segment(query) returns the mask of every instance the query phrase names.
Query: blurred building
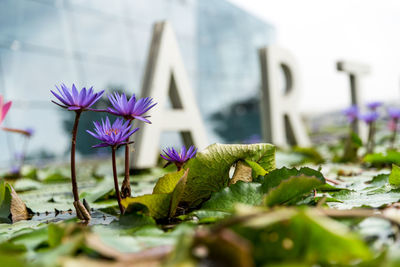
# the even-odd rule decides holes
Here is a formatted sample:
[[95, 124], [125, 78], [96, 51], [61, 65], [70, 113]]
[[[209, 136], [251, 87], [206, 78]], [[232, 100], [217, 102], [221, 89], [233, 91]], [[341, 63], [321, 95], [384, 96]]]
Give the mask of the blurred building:
[[[109, 92], [113, 89], [139, 94], [154, 22], [161, 20], [169, 20], [175, 30], [183, 59], [197, 98], [199, 106], [208, 129], [210, 142], [230, 140], [214, 131], [224, 123], [224, 110], [231, 110], [235, 103], [255, 98], [260, 82], [257, 48], [274, 41], [275, 32], [272, 26], [224, 0], [16, 0], [0, 0], [0, 92], [6, 99], [15, 102], [4, 124], [9, 127], [22, 128], [33, 127], [35, 134], [29, 149], [31, 157], [49, 157], [65, 155], [69, 148], [71, 115], [50, 102], [52, 97], [49, 91], [57, 84], [64, 83], [68, 85], [75, 83], [78, 87], [93, 86], [97, 90], [105, 90]], [[0, 132], [0, 165], [7, 165], [21, 149], [22, 137]], [[236, 119], [240, 121], [241, 117], [250, 120], [245, 111], [241, 107]], [[250, 118], [255, 126], [255, 134], [259, 131], [257, 114]], [[212, 120], [216, 113], [220, 116], [218, 121]], [[80, 132], [81, 138], [86, 134], [82, 128]], [[244, 140], [250, 136], [239, 136]], [[88, 147], [87, 143], [77, 145]], [[225, 120], [233, 119], [226, 115]], [[250, 112], [254, 114], [254, 106]]]

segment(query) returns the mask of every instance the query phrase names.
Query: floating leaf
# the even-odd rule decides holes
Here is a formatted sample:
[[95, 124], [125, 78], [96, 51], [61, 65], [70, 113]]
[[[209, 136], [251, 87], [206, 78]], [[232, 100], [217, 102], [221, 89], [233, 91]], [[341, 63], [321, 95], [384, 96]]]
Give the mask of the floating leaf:
[[299, 170], [295, 168], [287, 169], [289, 168], [284, 167], [282, 168], [273, 170], [265, 176], [262, 187], [264, 192], [266, 193], [270, 191], [271, 189], [276, 187], [283, 181], [292, 177], [299, 176], [305, 176], [314, 177], [321, 181], [321, 185], [325, 183], [325, 179], [322, 174], [320, 172], [307, 167], [300, 168]]
[[175, 214], [179, 204], [183, 196], [185, 188], [186, 188], [187, 179], [189, 171], [187, 168], [183, 175], [178, 182], [175, 188], [171, 194], [171, 202], [169, 212], [169, 217], [173, 217]]
[[319, 265], [324, 266], [334, 262], [341, 265], [351, 265], [354, 261], [361, 260], [368, 260], [372, 259], [372, 254], [370, 250], [362, 240], [343, 224], [341, 224], [321, 214], [316, 210], [281, 209], [268, 212], [250, 207], [241, 207], [239, 215], [243, 216], [243, 220], [236, 219], [240, 224], [234, 227], [237, 233], [251, 241], [252, 244], [257, 244], [253, 248], [253, 256], [258, 267], [267, 264], [279, 263], [283, 266], [289, 266], [284, 263], [308, 263], [308, 266]]
[[0, 183], [0, 222], [10, 223], [11, 222], [16, 222], [21, 220], [25, 220], [29, 218], [29, 213], [24, 202], [20, 198], [15, 191], [11, 185], [2, 181]]
[[400, 165], [400, 152], [398, 152], [393, 150], [389, 150], [385, 153], [375, 153], [366, 155], [363, 160], [368, 163], [372, 164], [374, 166], [380, 167], [382, 166], [396, 164], [396, 165]]
[[160, 178], [159, 179], [156, 184], [153, 190], [153, 194], [166, 193], [171, 193], [174, 189], [176, 186], [178, 182], [182, 177], [185, 171], [184, 169], [183, 169], [178, 172], [175, 172], [167, 174]]
[[198, 205], [205, 199], [209, 198], [212, 192], [217, 192], [227, 186], [229, 181], [229, 170], [233, 164], [240, 160], [250, 160], [256, 162], [267, 171], [272, 171], [275, 167], [275, 159], [274, 157], [275, 149], [274, 145], [266, 144], [240, 145], [233, 145], [215, 144], [210, 146], [204, 151], [197, 153], [196, 158], [189, 160], [185, 167], [190, 169], [183, 201], [187, 203], [190, 207]]
[[247, 183], [240, 181], [228, 187], [217, 193], [213, 193], [210, 199], [202, 205], [202, 209], [209, 210], [229, 212], [233, 211], [234, 205], [238, 203], [253, 205], [261, 205], [263, 197], [263, 193], [261, 189], [261, 184], [255, 183]]
[[170, 208], [171, 200], [171, 194], [147, 194], [149, 195], [144, 195], [136, 197], [130, 197], [123, 199], [121, 203], [128, 209], [127, 211], [137, 205], [144, 205], [148, 209], [149, 215], [155, 218], [163, 218], [168, 217]]
[[314, 176], [299, 175], [301, 176], [292, 176], [287, 179], [283, 180], [279, 185], [269, 190], [264, 200], [265, 204], [269, 206], [279, 205], [280, 204], [284, 204], [289, 201], [310, 192], [314, 189], [323, 184], [322, 180]]
[[400, 185], [400, 167], [394, 164], [392, 166], [392, 170], [389, 176], [389, 183], [392, 185], [396, 185], [396, 186]]

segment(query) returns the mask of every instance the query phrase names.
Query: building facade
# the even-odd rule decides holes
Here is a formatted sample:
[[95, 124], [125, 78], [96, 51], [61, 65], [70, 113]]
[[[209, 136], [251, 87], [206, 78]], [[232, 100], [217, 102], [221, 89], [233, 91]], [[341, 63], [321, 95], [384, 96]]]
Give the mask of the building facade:
[[[5, 126], [24, 129], [28, 127], [34, 129], [34, 135], [29, 145], [29, 158], [63, 157], [68, 153], [70, 140], [71, 114], [52, 104], [50, 91], [56, 85], [64, 83], [69, 86], [74, 83], [79, 87], [93, 87], [97, 90], [123, 90], [130, 94], [139, 94], [152, 34], [152, 26], [155, 21], [170, 20], [176, 34], [185, 66], [197, 97], [199, 107], [208, 129], [210, 142], [230, 140], [216, 130], [224, 121], [223, 115], [219, 121], [214, 119], [215, 114], [225, 114], [235, 103], [254, 98], [259, 90], [260, 78], [257, 48], [273, 42], [275, 34], [272, 26], [256, 18], [237, 7], [223, 0], [115, 0], [111, 2], [106, 0], [0, 0], [0, 94], [4, 95], [5, 99], [13, 101], [13, 106], [4, 123]], [[0, 166], [9, 165], [23, 148], [23, 137], [0, 131]], [[97, 118], [90, 115], [81, 126], [79, 139], [91, 140], [83, 130], [91, 127], [89, 118]], [[78, 151], [83, 155], [95, 153], [85, 141], [78, 145]], [[176, 142], [175, 137], [166, 135], [162, 142]], [[258, 125], [257, 111], [255, 112], [254, 125]], [[243, 141], [249, 136], [242, 136]], [[253, 132], [260, 131], [255, 127]]]

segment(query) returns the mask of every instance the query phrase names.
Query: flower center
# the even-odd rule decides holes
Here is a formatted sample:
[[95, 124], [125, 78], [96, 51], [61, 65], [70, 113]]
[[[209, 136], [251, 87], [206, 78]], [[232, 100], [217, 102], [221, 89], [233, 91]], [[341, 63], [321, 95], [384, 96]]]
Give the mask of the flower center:
[[105, 134], [109, 136], [113, 135], [112, 134], [116, 135], [121, 131], [118, 129], [114, 129], [110, 128], [112, 129], [106, 130]]

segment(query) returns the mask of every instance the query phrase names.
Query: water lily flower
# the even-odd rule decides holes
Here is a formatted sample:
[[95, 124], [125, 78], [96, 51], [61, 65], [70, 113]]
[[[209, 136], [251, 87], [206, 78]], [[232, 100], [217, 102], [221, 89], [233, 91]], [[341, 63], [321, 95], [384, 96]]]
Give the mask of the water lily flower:
[[0, 126], [1, 124], [5, 118], [5, 117], [7, 114], [12, 104], [12, 103], [13, 102], [9, 101], [5, 103], [3, 101], [3, 97], [4, 96], [0, 95]]
[[375, 144], [375, 131], [376, 133], [375, 121], [379, 118], [379, 114], [375, 111], [372, 111], [368, 112], [359, 116], [364, 122], [368, 124], [369, 128], [368, 138], [367, 143], [367, 153], [373, 153], [374, 148]]
[[62, 104], [57, 103], [53, 101], [56, 104], [69, 110], [83, 110], [88, 109], [103, 96], [104, 90], [98, 93], [94, 93], [93, 87], [88, 89], [84, 88], [79, 92], [73, 83], [71, 89], [67, 88], [65, 84], [61, 84], [61, 89], [56, 86], [58, 91], [58, 95], [55, 91], [51, 90], [51, 92]]
[[[137, 100], [134, 94], [128, 99], [125, 93], [120, 94], [116, 92], [112, 95], [108, 95], [109, 100], [113, 106], [107, 109], [108, 112], [114, 115], [120, 116], [131, 122], [136, 119], [143, 121], [150, 124], [152, 123], [147, 119], [150, 116], [145, 116], [143, 115], [158, 103], [153, 103], [153, 99], [149, 97], [143, 98]], [[121, 188], [121, 193], [123, 198], [131, 196], [130, 177], [130, 163], [129, 140], [127, 140], [125, 147], [125, 174], [123, 182]]]
[[58, 105], [71, 111], [75, 111], [75, 119], [72, 131], [71, 152], [71, 176], [72, 188], [74, 199], [74, 204], [78, 218], [86, 221], [91, 219], [90, 212], [80, 201], [79, 198], [78, 188], [76, 178], [75, 160], [76, 140], [79, 121], [82, 112], [88, 110], [93, 110], [89, 108], [96, 102], [100, 99], [104, 91], [97, 93], [94, 92], [92, 87], [89, 89], [83, 88], [79, 92], [74, 84], [73, 84], [71, 89], [67, 88], [65, 84], [61, 84], [61, 89], [56, 86], [58, 93], [52, 90], [51, 92], [62, 104], [52, 101], [52, 102]]
[[358, 118], [359, 114], [359, 110], [357, 106], [355, 105], [354, 105], [347, 108], [342, 111], [343, 113], [347, 118], [349, 122], [353, 122], [354, 121]]
[[375, 101], [367, 103], [367, 106], [370, 110], [375, 111], [378, 107], [382, 106], [383, 103], [379, 101]]
[[130, 121], [123, 122], [123, 119], [117, 118], [112, 125], [109, 119], [110, 118], [106, 117], [106, 121], [102, 120], [100, 125], [100, 122], [94, 122], [94, 127], [95, 133], [87, 130], [88, 133], [103, 142], [99, 144], [92, 147], [105, 147], [109, 146], [112, 150], [112, 162], [113, 170], [114, 184], [118, 202], [118, 204], [121, 214], [124, 214], [124, 209], [121, 203], [121, 195], [119, 189], [117, 176], [116, 165], [116, 149], [120, 146], [126, 144], [132, 134], [136, 132], [140, 128], [131, 129]]
[[197, 148], [193, 147], [195, 146], [190, 146], [188, 150], [187, 151], [185, 146], [182, 146], [180, 154], [179, 152], [178, 152], [173, 148], [167, 148], [162, 152], [166, 155], [160, 154], [162, 158], [168, 161], [166, 165], [164, 167], [168, 166], [170, 164], [174, 163], [177, 167], [178, 171], [181, 169], [185, 162], [192, 158], [194, 158], [197, 152]]
[[393, 120], [399, 120], [400, 118], [400, 109], [398, 108], [388, 108], [388, 111], [387, 109], [389, 117]]
[[102, 118], [101, 124], [100, 122], [94, 122], [95, 129], [95, 133], [91, 132], [93, 131], [86, 130], [89, 134], [103, 142], [92, 147], [98, 147], [115, 146], [119, 146], [125, 144], [127, 139], [140, 128], [136, 128], [132, 130], [129, 121], [124, 121], [123, 119], [117, 118], [111, 126], [110, 120], [107, 116], [105, 122]]
[[149, 97], [142, 98], [136, 101], [136, 96], [134, 95], [128, 100], [125, 93], [120, 94], [116, 92], [112, 95], [107, 95], [113, 107], [112, 108], [108, 108], [108, 112], [115, 115], [124, 117], [125, 119], [130, 120], [138, 119], [147, 123], [152, 123], [146, 118], [149, 116], [144, 116], [142, 115], [155, 106], [158, 103], [153, 103], [153, 99]]
[[371, 112], [366, 113], [359, 116], [359, 118], [363, 120], [365, 123], [370, 124], [373, 122], [374, 122], [379, 118], [379, 114], [375, 111], [371, 111]]

